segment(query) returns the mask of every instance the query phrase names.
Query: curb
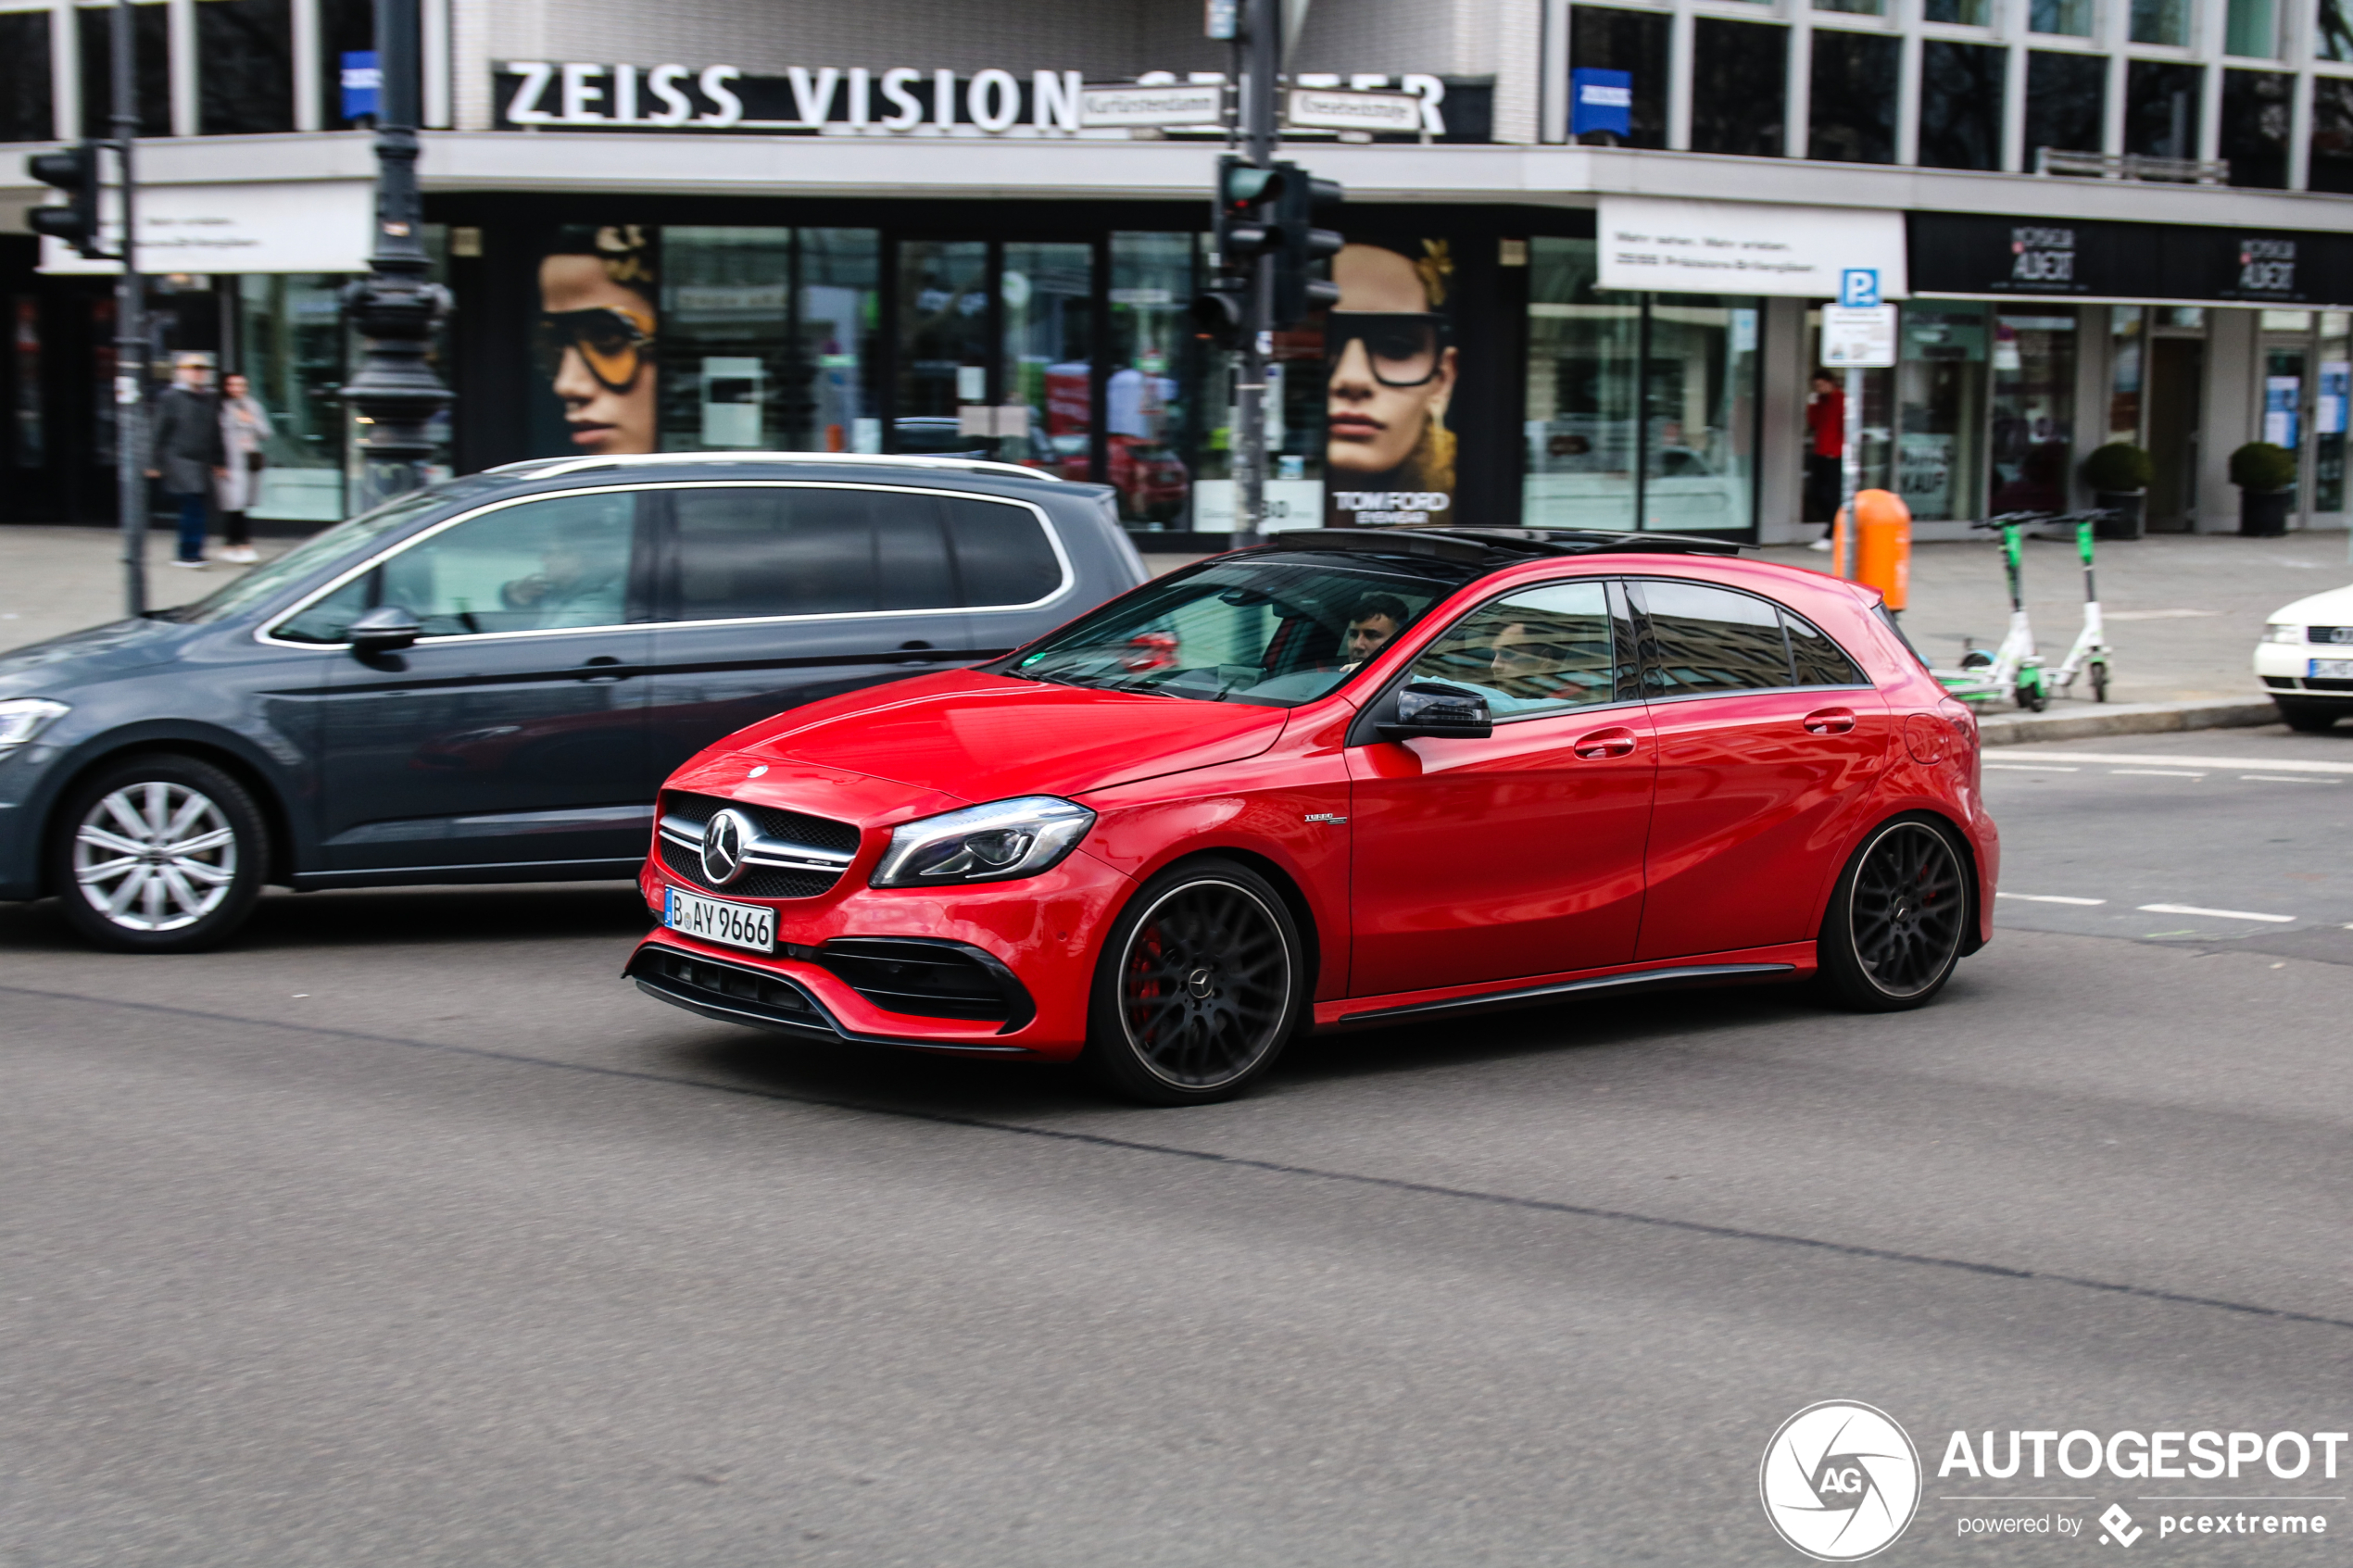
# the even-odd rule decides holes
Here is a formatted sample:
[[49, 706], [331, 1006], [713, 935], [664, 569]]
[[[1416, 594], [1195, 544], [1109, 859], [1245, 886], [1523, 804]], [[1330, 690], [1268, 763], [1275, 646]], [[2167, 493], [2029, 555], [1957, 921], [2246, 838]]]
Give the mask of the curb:
[[2269, 699], [2209, 699], [2204, 700], [2096, 706], [2085, 705], [2076, 710], [1980, 717], [1981, 744], [1998, 746], [2071, 740], [2102, 736], [2267, 725], [2280, 721], [2277, 709]]

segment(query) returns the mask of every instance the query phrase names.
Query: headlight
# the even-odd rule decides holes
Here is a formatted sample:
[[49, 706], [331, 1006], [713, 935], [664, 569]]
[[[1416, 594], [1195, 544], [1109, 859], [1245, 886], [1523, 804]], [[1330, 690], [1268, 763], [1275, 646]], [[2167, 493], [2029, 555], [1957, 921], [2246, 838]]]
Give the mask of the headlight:
[[1085, 834], [1097, 817], [1091, 810], [1056, 797], [1026, 797], [981, 805], [901, 824], [893, 831], [889, 847], [869, 881], [874, 887], [932, 886], [1022, 879], [1045, 872], [1064, 858]]
[[2271, 623], [2267, 626], [2262, 640], [2267, 643], [2288, 644], [2302, 644], [2306, 636], [2305, 628], [2299, 624]]
[[0, 701], [0, 758], [4, 758], [31, 739], [40, 732], [69, 710], [69, 705], [47, 699], [19, 698]]

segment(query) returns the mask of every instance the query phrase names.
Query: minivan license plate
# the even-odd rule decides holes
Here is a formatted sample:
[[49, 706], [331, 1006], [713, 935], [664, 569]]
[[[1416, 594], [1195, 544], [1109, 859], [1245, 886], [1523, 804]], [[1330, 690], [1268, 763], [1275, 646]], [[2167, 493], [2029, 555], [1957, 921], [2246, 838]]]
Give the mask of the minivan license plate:
[[672, 888], [668, 889], [664, 923], [668, 928], [689, 936], [763, 953], [772, 953], [774, 946], [774, 911], [768, 909], [724, 902]]

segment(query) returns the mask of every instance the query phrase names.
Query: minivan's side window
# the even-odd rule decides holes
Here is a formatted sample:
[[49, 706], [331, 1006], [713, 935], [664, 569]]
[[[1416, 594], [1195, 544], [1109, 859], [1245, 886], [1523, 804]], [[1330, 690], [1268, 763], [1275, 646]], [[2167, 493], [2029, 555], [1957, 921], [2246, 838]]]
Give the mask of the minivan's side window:
[[1789, 687], [1795, 683], [1779, 607], [1753, 596], [1706, 584], [1645, 578], [1633, 585], [1649, 627], [1643, 658], [1645, 691], [1655, 696]]
[[396, 605], [415, 614], [424, 637], [607, 626], [626, 623], [635, 498], [630, 493], [600, 493], [531, 499], [461, 521], [401, 550], [278, 627], [275, 634], [289, 641], [341, 642], [354, 619], [377, 605]]
[[677, 546], [677, 589], [673, 619], [693, 621], [1013, 605], [1041, 599], [1061, 583], [1061, 570], [1035, 513], [1012, 504], [885, 488], [802, 486], [683, 487], [670, 493]]
[[1416, 659], [1410, 679], [1467, 687], [1486, 698], [1491, 712], [1499, 719], [1568, 709], [1615, 701], [1617, 668], [1614, 630], [1605, 582], [1584, 581], [1547, 585], [1513, 594], [1476, 608], [1445, 632]]
[[1781, 611], [1795, 670], [1796, 684], [1801, 686], [1868, 685], [1871, 683], [1851, 658], [1829, 636], [1800, 617], [1785, 609]]

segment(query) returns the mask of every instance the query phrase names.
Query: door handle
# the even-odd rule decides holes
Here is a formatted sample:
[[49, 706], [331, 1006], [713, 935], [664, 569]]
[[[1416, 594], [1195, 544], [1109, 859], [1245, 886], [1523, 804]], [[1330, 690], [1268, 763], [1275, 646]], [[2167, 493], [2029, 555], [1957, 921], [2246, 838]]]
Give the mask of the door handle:
[[1602, 759], [1626, 757], [1633, 752], [1637, 743], [1636, 735], [1623, 728], [1609, 728], [1589, 734], [1573, 743], [1572, 749], [1579, 758], [1589, 759]]
[[1856, 725], [1856, 716], [1851, 710], [1840, 708], [1820, 709], [1808, 715], [1803, 720], [1803, 726], [1810, 734], [1843, 734], [1852, 732]]
[[618, 682], [623, 678], [623, 672], [619, 668], [623, 661], [613, 656], [596, 656], [585, 660], [578, 679], [587, 684], [607, 684]]
[[941, 656], [929, 642], [918, 639], [902, 642], [888, 661], [905, 664], [917, 664], [936, 661]]

